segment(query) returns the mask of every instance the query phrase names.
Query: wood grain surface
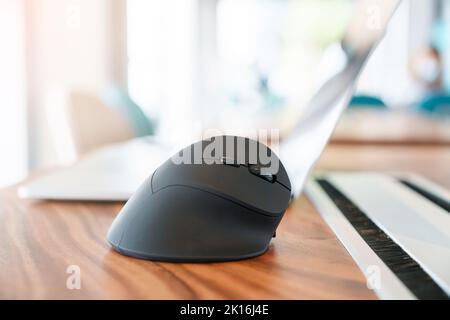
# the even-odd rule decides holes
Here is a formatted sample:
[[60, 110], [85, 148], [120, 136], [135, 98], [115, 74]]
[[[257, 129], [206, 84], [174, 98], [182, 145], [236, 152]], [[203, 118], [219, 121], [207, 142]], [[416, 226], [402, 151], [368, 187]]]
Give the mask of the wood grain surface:
[[345, 112], [341, 118], [330, 140], [334, 143], [355, 144], [392, 144], [403, 145], [407, 144], [412, 145], [426, 145], [437, 144], [450, 146], [450, 128], [448, 119], [441, 117], [424, 116], [424, 114], [413, 112], [401, 108], [397, 109], [380, 109], [370, 108], [360, 108], [350, 109]]
[[[7, 299], [109, 299], [199, 299], [267, 299], [373, 299], [377, 297], [367, 288], [364, 277], [344, 248], [305, 197], [298, 198], [288, 210], [267, 253], [257, 258], [235, 262], [198, 264], [152, 262], [125, 257], [111, 250], [105, 239], [108, 228], [123, 204], [116, 203], [33, 201], [18, 199], [15, 186], [0, 191], [0, 298]], [[450, 149], [442, 147], [381, 147], [329, 146], [319, 163], [321, 169], [347, 169], [400, 170], [420, 173], [448, 187], [450, 183]], [[81, 272], [81, 290], [69, 290], [66, 286], [67, 275], [66, 270], [69, 265], [79, 265]]]

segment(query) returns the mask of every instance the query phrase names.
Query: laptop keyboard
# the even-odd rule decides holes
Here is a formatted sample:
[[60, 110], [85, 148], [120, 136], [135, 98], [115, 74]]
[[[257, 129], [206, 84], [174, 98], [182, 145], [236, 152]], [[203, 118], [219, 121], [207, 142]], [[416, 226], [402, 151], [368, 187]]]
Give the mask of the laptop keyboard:
[[401, 179], [399, 179], [400, 184], [401, 183], [405, 186], [419, 194], [443, 209], [444, 210], [450, 213], [450, 201], [447, 200], [440, 197], [409, 181]]
[[[398, 278], [418, 299], [448, 299], [450, 298], [446, 293], [415, 260], [381, 229], [355, 204], [340, 191], [329, 181], [323, 177], [315, 180], [322, 189], [332, 201], [362, 238], [373, 251]], [[448, 211], [448, 202], [413, 184], [402, 179], [401, 183]]]

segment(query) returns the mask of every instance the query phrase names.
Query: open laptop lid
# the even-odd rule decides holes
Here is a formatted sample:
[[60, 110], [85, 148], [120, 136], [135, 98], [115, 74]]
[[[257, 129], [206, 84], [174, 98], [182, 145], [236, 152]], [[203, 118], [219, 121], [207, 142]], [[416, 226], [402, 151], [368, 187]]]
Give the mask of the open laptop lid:
[[301, 192], [307, 177], [326, 145], [343, 111], [349, 102], [359, 75], [365, 63], [383, 36], [389, 21], [401, 0], [360, 0], [354, 2], [353, 12], [345, 34], [340, 44], [340, 53], [344, 58], [344, 63], [338, 72], [331, 75], [324, 81], [307, 105], [306, 114], [302, 117], [289, 135], [280, 145], [280, 156], [291, 180], [293, 194], [297, 196]]

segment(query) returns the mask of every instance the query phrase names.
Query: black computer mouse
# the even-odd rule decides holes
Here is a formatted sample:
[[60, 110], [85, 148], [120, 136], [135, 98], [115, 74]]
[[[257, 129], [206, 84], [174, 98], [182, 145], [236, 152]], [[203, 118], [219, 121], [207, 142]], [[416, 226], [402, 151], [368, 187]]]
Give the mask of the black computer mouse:
[[271, 240], [288, 206], [291, 194], [291, 185], [287, 174], [279, 159], [272, 150], [263, 144], [251, 139], [233, 136], [218, 136], [195, 143], [185, 148], [162, 164], [142, 185], [128, 201], [114, 221], [106, 237], [114, 249], [125, 255], [152, 260], [186, 262], [205, 262], [237, 260], [258, 256], [267, 251]]

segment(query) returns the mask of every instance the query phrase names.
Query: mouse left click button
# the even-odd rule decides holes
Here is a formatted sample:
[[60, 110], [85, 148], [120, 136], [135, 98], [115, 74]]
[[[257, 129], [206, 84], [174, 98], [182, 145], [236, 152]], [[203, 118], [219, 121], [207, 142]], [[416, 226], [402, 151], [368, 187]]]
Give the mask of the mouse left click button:
[[267, 173], [264, 172], [264, 167], [260, 166], [262, 165], [254, 164], [250, 164], [248, 167], [249, 171], [253, 174], [269, 182], [273, 182], [276, 180], [276, 176], [275, 174]]

